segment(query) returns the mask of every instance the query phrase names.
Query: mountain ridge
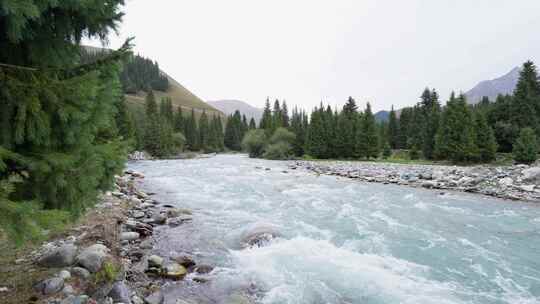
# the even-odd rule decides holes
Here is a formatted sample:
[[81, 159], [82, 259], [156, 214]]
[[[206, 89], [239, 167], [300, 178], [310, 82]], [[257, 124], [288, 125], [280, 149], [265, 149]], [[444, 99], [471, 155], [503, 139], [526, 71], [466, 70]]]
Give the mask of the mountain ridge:
[[227, 115], [233, 114], [237, 109], [242, 114], [246, 115], [246, 117], [249, 121], [252, 117], [258, 125], [261, 119], [262, 118], [263, 110], [259, 108], [255, 107], [244, 101], [233, 99], [223, 99], [221, 100], [207, 101], [207, 103]]

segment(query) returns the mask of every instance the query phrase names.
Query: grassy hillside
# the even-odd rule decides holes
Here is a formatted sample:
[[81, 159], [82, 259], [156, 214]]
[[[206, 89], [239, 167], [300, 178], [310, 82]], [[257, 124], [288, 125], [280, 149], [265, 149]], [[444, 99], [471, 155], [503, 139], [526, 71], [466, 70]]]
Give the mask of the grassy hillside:
[[[168, 76], [169, 82], [169, 88], [166, 92], [154, 91], [158, 104], [162, 97], [169, 97], [172, 99], [173, 107], [181, 106], [185, 113], [189, 113], [193, 108], [198, 115], [204, 110], [210, 115], [219, 115], [223, 116], [223, 113], [203, 101], [184, 87], [170, 76]], [[140, 92], [135, 95], [132, 94], [126, 95], [126, 100], [135, 106], [144, 105], [146, 93]]]

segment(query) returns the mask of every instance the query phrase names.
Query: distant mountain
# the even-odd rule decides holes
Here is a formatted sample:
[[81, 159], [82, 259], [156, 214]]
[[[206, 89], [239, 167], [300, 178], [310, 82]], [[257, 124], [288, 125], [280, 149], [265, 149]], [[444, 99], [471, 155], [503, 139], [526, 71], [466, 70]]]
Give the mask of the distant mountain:
[[374, 115], [376, 121], [379, 122], [385, 122], [389, 120], [389, 117], [390, 111], [383, 110], [376, 112]]
[[216, 101], [208, 101], [207, 103], [217, 109], [221, 111], [227, 115], [232, 114], [237, 110], [241, 112], [241, 114], [245, 114], [248, 121], [252, 118], [254, 118], [258, 125], [263, 113], [263, 110], [252, 106], [244, 101], [234, 100], [218, 100]]
[[487, 96], [492, 101], [494, 101], [498, 94], [511, 94], [516, 86], [519, 78], [520, 69], [519, 67], [515, 67], [508, 73], [500, 77], [495, 79], [482, 81], [473, 88], [466, 92], [467, 99], [469, 103], [474, 104], [478, 103], [483, 96]]

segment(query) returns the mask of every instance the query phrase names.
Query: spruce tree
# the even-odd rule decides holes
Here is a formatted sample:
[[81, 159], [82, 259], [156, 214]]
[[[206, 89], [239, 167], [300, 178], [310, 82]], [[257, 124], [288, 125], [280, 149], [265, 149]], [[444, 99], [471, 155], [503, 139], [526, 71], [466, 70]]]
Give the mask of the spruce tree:
[[115, 174], [119, 174], [125, 160], [127, 146], [116, 133], [115, 116], [122, 93], [118, 76], [121, 58], [127, 57], [130, 48], [126, 45], [119, 50], [102, 54], [99, 61], [82, 63], [82, 50], [80, 43], [83, 38], [98, 39], [106, 37], [109, 32], [116, 30], [122, 16], [120, 8], [124, 1], [94, 1], [90, 10], [87, 3], [45, 0], [39, 1], [28, 0], [24, 1], [3, 1], [0, 7], [1, 24], [0, 29], [0, 150], [0, 224], [2, 231], [15, 240], [22, 241], [43, 236], [41, 228], [52, 228], [67, 219], [67, 215], [76, 216], [95, 203], [100, 192], [111, 188]]
[[368, 159], [377, 157], [379, 153], [379, 142], [377, 132], [376, 122], [369, 103], [366, 104], [366, 109], [362, 115], [359, 126], [362, 130], [358, 134], [357, 149], [359, 157], [363, 157]]
[[276, 129], [282, 127], [283, 125], [282, 117], [282, 113], [279, 100], [277, 98], [274, 103], [274, 105], [272, 113], [272, 133], [271, 131], [272, 135]]
[[484, 162], [489, 162], [495, 160], [496, 156], [497, 149], [497, 145], [493, 130], [491, 128], [488, 124], [486, 119], [484, 113], [478, 111], [475, 115], [475, 123], [476, 143], [478, 150], [480, 160]]
[[328, 145], [327, 145], [324, 127], [324, 120], [323, 115], [324, 111], [321, 104], [321, 109], [315, 108], [311, 114], [311, 117], [307, 134], [306, 143], [306, 149], [309, 155], [318, 158], [328, 158]]
[[192, 151], [197, 151], [200, 149], [198, 141], [199, 141], [199, 136], [197, 124], [195, 114], [195, 110], [192, 108], [190, 117], [188, 119], [185, 124], [185, 130], [186, 144], [188, 148]]
[[203, 151], [207, 151], [209, 147], [209, 144], [210, 130], [208, 118], [204, 109], [203, 112], [200, 117], [199, 120], [199, 141], [198, 139], [199, 146]]
[[296, 156], [302, 156], [304, 153], [304, 148], [306, 131], [303, 121], [303, 113], [300, 112], [296, 106], [292, 113], [292, 117], [290, 123], [290, 127], [291, 131], [295, 134], [295, 139], [292, 144], [293, 151]]
[[519, 163], [523, 163], [528, 164], [535, 162], [537, 158], [538, 148], [537, 138], [535, 133], [532, 128], [523, 128], [520, 132], [520, 134], [513, 146], [513, 156], [515, 161]]
[[272, 131], [273, 120], [272, 119], [272, 113], [271, 111], [269, 98], [267, 98], [264, 110], [263, 109], [263, 114], [260, 123], [260, 128], [264, 130], [268, 138], [271, 135]]
[[124, 96], [122, 96], [119, 100], [117, 108], [119, 109], [116, 115], [116, 125], [118, 130], [118, 134], [122, 136], [126, 140], [131, 140], [129, 141], [135, 140], [135, 132], [136, 132], [134, 119], [126, 104]]
[[453, 92], [442, 114], [439, 128], [437, 133], [435, 145], [435, 156], [440, 159], [446, 159], [458, 162], [469, 162], [478, 159], [478, 149], [475, 143], [476, 136], [474, 130], [474, 120], [470, 111], [466, 103], [465, 97], [462, 93], [457, 99]]
[[540, 84], [538, 78], [538, 74], [535, 66], [532, 61], [527, 61], [522, 68], [518, 82], [514, 91], [511, 113], [511, 117], [512, 123], [520, 128], [530, 127], [536, 131], [537, 135], [540, 134], [539, 120], [540, 110]]
[[282, 103], [281, 110], [281, 123], [282, 127], [287, 128], [289, 128], [290, 124], [290, 120], [288, 110], [288, 109], [285, 99]]
[[422, 152], [425, 158], [430, 159], [434, 159], [435, 139], [436, 133], [438, 129], [439, 122], [440, 116], [440, 106], [439, 99], [438, 95], [434, 89], [430, 92], [427, 88], [424, 93], [427, 95], [422, 97], [422, 110], [424, 122], [424, 132], [422, 132], [423, 137], [422, 140]]
[[248, 129], [251, 130], [258, 128], [256, 126], [256, 124], [255, 119], [252, 117], [249, 122], [249, 124]]
[[182, 106], [179, 106], [178, 105], [177, 110], [174, 116], [174, 131], [184, 133], [184, 118], [182, 108]]
[[412, 118], [412, 115], [413, 109], [409, 107], [405, 108], [403, 108], [400, 115], [399, 124], [399, 130], [398, 135], [399, 133], [398, 148], [401, 149], [405, 149], [409, 148], [409, 131]]
[[397, 117], [393, 106], [392, 104], [391, 110], [389, 114], [388, 129], [388, 141], [392, 149], [397, 149], [400, 147], [399, 142], [400, 138], [399, 137], [399, 127]]
[[147, 94], [145, 102], [146, 114], [145, 120], [146, 120], [145, 126], [144, 145], [145, 150], [152, 155], [159, 155], [161, 147], [160, 142], [161, 127], [160, 124], [160, 116], [157, 109], [157, 104], [154, 95], [152, 91]]

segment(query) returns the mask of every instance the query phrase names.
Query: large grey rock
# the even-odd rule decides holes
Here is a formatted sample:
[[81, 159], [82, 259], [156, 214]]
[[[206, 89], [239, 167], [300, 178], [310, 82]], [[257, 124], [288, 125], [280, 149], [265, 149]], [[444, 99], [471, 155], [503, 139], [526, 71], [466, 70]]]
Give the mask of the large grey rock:
[[61, 304], [85, 304], [88, 302], [89, 298], [87, 295], [80, 295], [78, 296], [72, 295], [62, 300]]
[[86, 280], [87, 279], [91, 276], [90, 272], [86, 269], [81, 267], [73, 267], [71, 270], [71, 274], [76, 277]]
[[130, 293], [130, 291], [128, 287], [123, 280], [118, 282], [115, 282], [113, 286], [108, 295], [108, 296], [112, 298], [115, 303], [118, 303], [131, 304]]
[[524, 181], [531, 182], [539, 182], [540, 180], [540, 167], [531, 167], [533, 168], [526, 169], [522, 171], [523, 179]]
[[148, 304], [163, 304], [165, 299], [163, 294], [161, 291], [157, 291], [152, 294], [144, 299], [145, 303]]
[[505, 186], [509, 186], [513, 184], [513, 182], [512, 178], [508, 177], [503, 178], [499, 179], [499, 181], [498, 181], [500, 185]]
[[138, 232], [124, 232], [120, 234], [120, 240], [123, 240], [130, 241], [139, 239], [140, 235]]
[[155, 255], [150, 255], [152, 256], [148, 257], [148, 263], [149, 267], [158, 267], [158, 268], [162, 267], [164, 260], [162, 257]]
[[95, 244], [85, 249], [76, 257], [77, 263], [88, 270], [93, 273], [98, 272], [106, 258], [108, 257], [109, 249], [105, 246], [101, 244]]
[[61, 246], [51, 250], [47, 252], [38, 260], [38, 264], [42, 266], [49, 267], [62, 267], [69, 266], [74, 264], [77, 253], [77, 247], [73, 244], [65, 244]]
[[163, 276], [173, 279], [179, 279], [184, 277], [187, 273], [187, 271], [185, 267], [175, 262], [171, 262], [166, 264], [163, 268]]
[[47, 279], [39, 283], [35, 286], [33, 287], [39, 292], [40, 292], [45, 295], [48, 295], [56, 293], [62, 290], [64, 286], [64, 281], [62, 278], [58, 277], [52, 277], [54, 278]]

